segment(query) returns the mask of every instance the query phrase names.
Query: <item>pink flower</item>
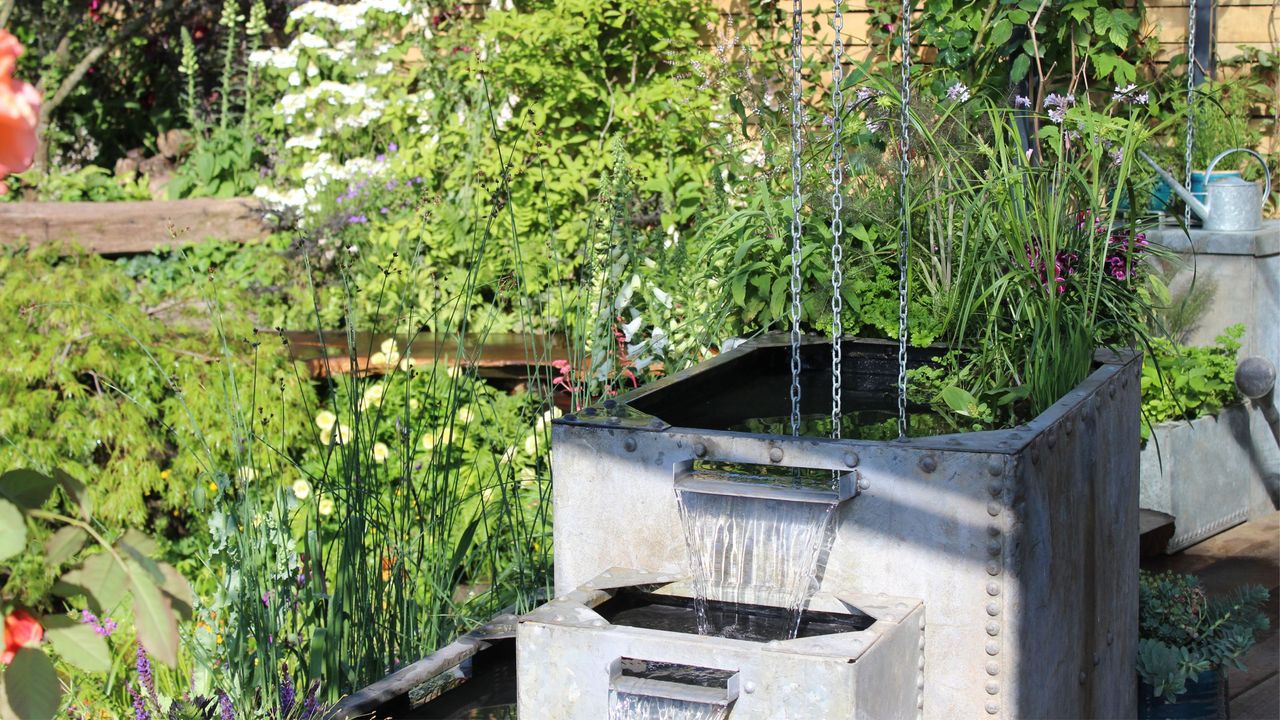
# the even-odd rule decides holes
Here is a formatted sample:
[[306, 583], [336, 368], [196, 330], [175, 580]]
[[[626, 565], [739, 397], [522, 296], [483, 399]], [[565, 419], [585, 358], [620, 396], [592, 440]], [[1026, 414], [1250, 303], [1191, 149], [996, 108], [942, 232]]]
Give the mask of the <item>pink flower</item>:
[[0, 29], [0, 196], [8, 191], [2, 179], [9, 174], [24, 170], [32, 164], [37, 146], [37, 128], [41, 98], [39, 94], [30, 84], [14, 79], [13, 75], [18, 57], [23, 53], [23, 48], [16, 38], [6, 30]]

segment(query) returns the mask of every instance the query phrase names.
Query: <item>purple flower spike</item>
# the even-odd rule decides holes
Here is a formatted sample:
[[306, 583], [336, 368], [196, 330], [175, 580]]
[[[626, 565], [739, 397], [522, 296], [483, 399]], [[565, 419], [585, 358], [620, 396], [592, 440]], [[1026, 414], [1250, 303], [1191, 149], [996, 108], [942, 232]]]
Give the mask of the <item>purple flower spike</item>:
[[394, 141], [389, 144], [388, 149], [388, 153], [396, 153], [398, 150], [398, 145]]
[[223, 690], [217, 690], [221, 717], [220, 720], [235, 720], [235, 716], [230, 698]]
[[280, 705], [281, 714], [288, 714], [292, 709], [296, 699], [296, 693], [287, 663], [283, 663], [281, 682], [279, 687]]

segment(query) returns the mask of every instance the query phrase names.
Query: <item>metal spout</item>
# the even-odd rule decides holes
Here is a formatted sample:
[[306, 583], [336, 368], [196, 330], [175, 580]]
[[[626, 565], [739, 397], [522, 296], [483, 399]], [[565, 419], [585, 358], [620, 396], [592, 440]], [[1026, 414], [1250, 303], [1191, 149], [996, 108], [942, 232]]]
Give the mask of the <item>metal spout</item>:
[[1182, 199], [1187, 203], [1195, 214], [1203, 221], [1207, 222], [1210, 216], [1210, 208], [1198, 200], [1192, 193], [1173, 178], [1171, 174], [1162, 168], [1145, 151], [1137, 150], [1139, 156], [1149, 164], [1163, 181]]

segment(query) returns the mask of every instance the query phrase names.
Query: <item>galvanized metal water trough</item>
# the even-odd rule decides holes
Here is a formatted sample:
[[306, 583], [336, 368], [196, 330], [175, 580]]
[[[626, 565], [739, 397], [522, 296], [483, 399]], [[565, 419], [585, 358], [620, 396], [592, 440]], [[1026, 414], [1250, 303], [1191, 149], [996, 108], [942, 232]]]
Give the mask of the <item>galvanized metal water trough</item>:
[[[820, 579], [821, 591], [919, 598], [927, 617], [922, 668], [901, 668], [916, 677], [920, 718], [1133, 718], [1137, 701], [1133, 667], [1137, 639], [1139, 355], [1099, 352], [1089, 377], [1040, 416], [1016, 429], [885, 441], [843, 440], [763, 434], [735, 429], [748, 419], [787, 415], [790, 355], [785, 338], [766, 337], [612, 401], [556, 421], [553, 430], [556, 592], [568, 593], [615, 566], [688, 578], [690, 571], [674, 486], [696, 463], [738, 463], [824, 469], [852, 475], [860, 496], [840, 507]], [[844, 409], [891, 407], [897, 346], [851, 339], [844, 346]], [[802, 345], [804, 413], [827, 414], [830, 344], [815, 339]]]

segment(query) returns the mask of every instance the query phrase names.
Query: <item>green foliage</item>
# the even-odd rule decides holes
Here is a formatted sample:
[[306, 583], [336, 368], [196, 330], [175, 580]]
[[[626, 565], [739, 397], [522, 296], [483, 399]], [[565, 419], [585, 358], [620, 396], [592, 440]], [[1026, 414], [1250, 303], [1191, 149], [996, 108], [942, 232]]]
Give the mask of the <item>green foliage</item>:
[[1270, 624], [1262, 609], [1269, 597], [1268, 591], [1260, 586], [1245, 586], [1222, 598], [1210, 598], [1194, 576], [1140, 572], [1139, 613], [1140, 638], [1137, 667], [1140, 679], [1153, 686], [1156, 695], [1171, 703], [1184, 691], [1186, 682], [1206, 670], [1244, 669], [1240, 659], [1254, 643], [1256, 633], [1267, 628]]
[[[546, 303], [560, 283], [580, 276], [594, 195], [611, 160], [609, 139], [621, 129], [637, 180], [632, 216], [684, 222], [698, 206], [708, 169], [701, 133], [713, 116], [711, 100], [675, 58], [695, 46], [700, 21], [709, 17], [691, 0], [657, 2], [552, 2], [510, 11], [490, 11], [483, 21], [468, 23], [447, 12], [432, 19], [384, 4], [356, 3], [348, 27], [320, 13], [295, 12], [290, 23], [297, 36], [289, 46], [259, 53], [253, 62], [276, 106], [269, 135], [278, 143], [270, 174], [254, 192], [287, 219], [302, 225], [320, 298], [319, 318], [330, 327], [344, 321], [344, 293], [327, 291], [348, 281], [357, 287], [382, 283], [384, 269], [391, 269], [389, 293], [412, 292], [410, 309], [428, 331], [442, 328], [464, 294], [472, 304], [461, 311], [500, 330], [532, 329], [528, 321], [558, 323], [556, 314], [530, 317], [520, 308], [489, 301], [512, 296], [501, 289], [519, 284], [522, 295]], [[356, 296], [356, 310], [369, 322], [387, 322], [372, 315], [373, 298]], [[410, 261], [435, 273], [431, 282], [410, 282]], [[474, 280], [462, 264], [482, 247]], [[470, 295], [463, 286], [472, 281], [484, 291]], [[548, 51], [549, 47], [567, 47], [565, 56]]]
[[[1255, 96], [1248, 84], [1239, 80], [1209, 81], [1197, 87], [1194, 102], [1195, 133], [1192, 151], [1193, 169], [1206, 170], [1211, 160], [1223, 151], [1237, 147], [1256, 148], [1261, 144], [1262, 129], [1252, 124], [1252, 110], [1255, 105]], [[1170, 159], [1173, 167], [1182, 168], [1185, 149], [1185, 134], [1177, 124], [1178, 131], [1171, 136], [1172, 145], [1163, 156]], [[1172, 93], [1168, 113], [1180, 119], [1185, 118], [1187, 109], [1185, 93]], [[1254, 164], [1244, 153], [1221, 162], [1214, 170], [1228, 170], [1243, 167], [1246, 162]]]
[[105, 202], [110, 201], [149, 200], [151, 196], [145, 177], [116, 177], [107, 169], [93, 165], [88, 165], [76, 170], [66, 170], [55, 168], [44, 174], [32, 170], [8, 177], [6, 181], [11, 191], [0, 199], [4, 201], [32, 200], [66, 202], [79, 201]]
[[[942, 70], [934, 86], [937, 93], [953, 78], [1004, 96], [1009, 86], [1034, 77], [1043, 85], [1075, 83], [1078, 77], [1086, 80], [1085, 86], [1121, 86], [1136, 81], [1138, 66], [1157, 49], [1154, 38], [1141, 36], [1142, 6], [1117, 0], [1075, 0], [1047, 3], [1036, 0], [995, 0], [979, 3], [963, 0], [925, 0], [914, 26], [913, 47], [936, 49], [935, 66]], [[896, 43], [898, 4], [874, 0], [871, 4], [873, 38], [888, 45]]]
[[[113, 525], [153, 523], [158, 529], [181, 528], [203, 494], [192, 486], [203, 471], [204, 454], [227, 457], [231, 451], [229, 437], [216, 431], [227, 408], [210, 389], [218, 373], [217, 354], [211, 355], [206, 329], [200, 328], [202, 309], [218, 302], [211, 280], [141, 307], [128, 292], [130, 282], [108, 261], [84, 255], [59, 256], [57, 248], [0, 256], [0, 324], [11, 342], [9, 358], [0, 372], [0, 468], [22, 465], [44, 468], [61, 467], [88, 485], [100, 519]], [[259, 352], [257, 372], [261, 382], [276, 385], [295, 376], [277, 342]], [[249, 351], [252, 332], [241, 313], [226, 306], [227, 331], [235, 334], [237, 351]], [[301, 429], [284, 427], [279, 416], [269, 425], [288, 449], [300, 438]], [[277, 400], [286, 408], [300, 407], [310, 390], [294, 385]], [[206, 434], [192, 432], [192, 426], [212, 429]]]
[[1144, 439], [1149, 437], [1152, 425], [1175, 420], [1191, 420], [1216, 413], [1226, 406], [1239, 401], [1234, 381], [1237, 354], [1244, 331], [1244, 324], [1236, 324], [1226, 329], [1213, 346], [1193, 346], [1181, 345], [1162, 337], [1150, 337], [1142, 371], [1142, 434]]

